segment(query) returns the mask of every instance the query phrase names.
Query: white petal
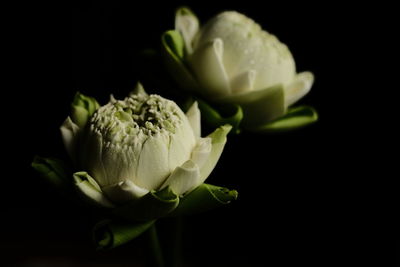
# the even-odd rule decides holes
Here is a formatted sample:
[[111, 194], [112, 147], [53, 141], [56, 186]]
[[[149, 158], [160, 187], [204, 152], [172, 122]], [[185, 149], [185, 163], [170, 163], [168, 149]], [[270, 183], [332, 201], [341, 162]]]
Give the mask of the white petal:
[[100, 133], [95, 132], [91, 131], [87, 131], [87, 136], [84, 137], [86, 141], [82, 146], [82, 153], [78, 156], [80, 156], [80, 160], [81, 166], [91, 174], [101, 186], [109, 185], [102, 159], [103, 149], [103, 139]]
[[191, 11], [186, 8], [181, 8], [177, 11], [175, 19], [175, 29], [179, 31], [184, 39], [186, 50], [188, 54], [191, 54], [193, 50], [192, 46], [192, 42], [194, 37], [198, 31], [199, 29], [199, 22], [197, 18]]
[[294, 79], [294, 81], [284, 88], [285, 94], [285, 106], [287, 107], [295, 103], [309, 92], [311, 88], [314, 81], [314, 75], [310, 72], [302, 72], [297, 75]]
[[106, 176], [106, 182], [101, 183], [102, 187], [116, 184], [122, 181], [129, 180], [133, 181], [135, 177], [135, 174], [137, 163], [139, 156], [136, 154], [134, 152], [130, 146], [121, 146], [118, 144], [110, 143], [103, 145], [101, 158], [101, 162], [104, 168]]
[[190, 159], [191, 153], [195, 146], [196, 142], [193, 131], [190, 126], [189, 122], [185, 122], [182, 126], [177, 128], [175, 134], [172, 134], [170, 138], [169, 151], [169, 167], [170, 173], [177, 167], [182, 165], [186, 160]]
[[229, 125], [225, 125], [218, 128], [212, 133], [208, 136], [212, 141], [212, 147], [209, 156], [204, 164], [200, 170], [200, 184], [204, 182], [208, 177], [216, 165], [221, 155], [227, 139], [226, 137], [232, 128], [233, 127]]
[[204, 138], [201, 138], [192, 152], [191, 160], [197, 164], [200, 168], [202, 168], [208, 159], [210, 155], [212, 148], [212, 139], [208, 137]]
[[202, 86], [205, 91], [205, 94], [209, 94], [213, 96], [222, 96], [230, 94], [230, 88], [229, 81], [223, 62], [224, 45], [222, 39], [217, 38], [212, 41], [207, 43], [201, 47], [196, 50], [189, 58], [189, 63], [195, 74], [199, 82]]
[[201, 115], [200, 110], [199, 110], [197, 101], [195, 101], [186, 113], [186, 115], [191, 126], [195, 135], [196, 139], [200, 138], [201, 136]]
[[118, 203], [123, 203], [132, 200], [138, 199], [140, 198], [149, 192], [149, 190], [140, 187], [136, 185], [132, 182], [128, 180], [127, 181], [123, 181], [113, 185], [105, 187], [102, 189], [106, 196], [110, 198], [113, 202]]
[[255, 70], [251, 70], [240, 74], [231, 80], [231, 83], [232, 93], [235, 94], [253, 90], [256, 76], [256, 72]]
[[79, 127], [72, 121], [70, 117], [67, 117], [67, 118], [64, 122], [60, 128], [61, 133], [64, 145], [68, 153], [71, 158], [75, 158], [76, 144], [76, 137], [79, 131]]
[[168, 148], [169, 140], [168, 135], [160, 134], [153, 137], [149, 137], [143, 145], [142, 151], [140, 154], [139, 160], [137, 168], [136, 177], [134, 181], [137, 185], [148, 190], [158, 189], [161, 185], [170, 174], [170, 171], [168, 159]]
[[188, 160], [181, 166], [177, 167], [163, 185], [162, 188], [169, 186], [174, 193], [178, 195], [182, 195], [194, 189], [201, 184], [200, 181], [200, 173], [198, 165], [192, 161]]
[[73, 175], [75, 182], [75, 184], [80, 192], [90, 201], [98, 205], [111, 208], [111, 207], [115, 207], [114, 206], [104, 195], [99, 186], [93, 178], [85, 172], [78, 172]]

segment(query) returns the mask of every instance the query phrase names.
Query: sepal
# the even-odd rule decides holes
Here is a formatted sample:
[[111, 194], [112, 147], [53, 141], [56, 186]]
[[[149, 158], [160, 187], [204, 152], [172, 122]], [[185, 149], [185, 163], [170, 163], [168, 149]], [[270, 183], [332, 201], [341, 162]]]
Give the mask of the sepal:
[[31, 165], [37, 172], [51, 184], [59, 188], [64, 188], [71, 184], [69, 177], [71, 172], [66, 163], [58, 159], [52, 158], [44, 158], [39, 156], [35, 156]]
[[94, 242], [98, 250], [102, 250], [111, 249], [124, 244], [134, 239], [143, 233], [152, 226], [155, 221], [154, 220], [142, 222], [135, 222], [133, 223], [129, 221], [128, 222], [124, 221], [106, 219], [99, 222], [94, 226], [92, 234]]
[[117, 216], [126, 220], [133, 221], [146, 221], [156, 219], [165, 216], [174, 210], [179, 204], [179, 196], [174, 193], [169, 187], [167, 187], [159, 191], [152, 191], [147, 194], [138, 200], [133, 200], [122, 206], [117, 207], [113, 210], [113, 214]]
[[169, 216], [178, 216], [197, 213], [202, 212], [216, 208], [228, 204], [232, 201], [237, 199], [238, 195], [237, 191], [209, 184], [202, 184], [193, 191], [185, 196], [181, 199], [180, 204]]

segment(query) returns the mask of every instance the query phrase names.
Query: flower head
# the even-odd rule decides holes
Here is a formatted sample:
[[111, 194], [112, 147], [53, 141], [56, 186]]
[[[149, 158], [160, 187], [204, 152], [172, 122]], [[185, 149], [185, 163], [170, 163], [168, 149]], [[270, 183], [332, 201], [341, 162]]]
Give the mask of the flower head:
[[231, 127], [223, 127], [216, 130], [224, 137], [216, 143], [212, 136], [200, 138], [200, 113], [195, 102], [186, 114], [173, 102], [158, 95], [148, 95], [139, 84], [137, 89], [123, 100], [115, 100], [112, 96], [109, 103], [88, 114], [85, 125], [78, 126], [68, 117], [61, 129], [65, 146], [77, 164], [84, 172], [75, 173], [75, 181], [82, 193], [104, 206], [112, 206], [139, 199], [150, 192], [156, 192], [168, 187], [177, 195], [181, 196], [188, 193], [203, 183], [214, 167], [222, 151], [226, 135]]
[[163, 41], [168, 68], [181, 86], [186, 89], [195, 91], [212, 102], [237, 104], [243, 108], [244, 114], [243, 125], [247, 128], [255, 128], [281, 117], [287, 113], [287, 109], [310, 91], [314, 78], [311, 72], [296, 73], [295, 61], [287, 46], [279, 41], [277, 37], [263, 30], [256, 22], [242, 14], [234, 11], [229, 11], [221, 13], [212, 18], [201, 27], [196, 16], [188, 8], [181, 8], [176, 12], [175, 31], [167, 31], [163, 37]]

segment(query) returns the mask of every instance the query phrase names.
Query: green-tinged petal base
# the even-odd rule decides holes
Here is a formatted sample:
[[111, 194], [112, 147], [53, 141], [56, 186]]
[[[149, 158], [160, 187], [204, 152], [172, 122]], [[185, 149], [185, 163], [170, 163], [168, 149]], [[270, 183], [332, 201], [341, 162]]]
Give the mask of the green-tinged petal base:
[[268, 133], [289, 131], [301, 128], [311, 124], [318, 120], [318, 115], [317, 111], [313, 108], [308, 106], [300, 106], [298, 107], [289, 108], [288, 112], [283, 116], [275, 120], [258, 127], [253, 128], [248, 130], [255, 132], [264, 132]]

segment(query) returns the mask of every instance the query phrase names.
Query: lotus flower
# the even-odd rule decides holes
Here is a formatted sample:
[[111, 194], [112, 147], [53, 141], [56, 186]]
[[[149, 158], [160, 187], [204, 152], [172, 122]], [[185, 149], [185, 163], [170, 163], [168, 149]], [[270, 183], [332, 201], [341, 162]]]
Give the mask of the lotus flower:
[[[244, 117], [242, 123], [244, 128], [256, 130], [271, 127], [271, 123], [292, 112], [289, 108], [309, 92], [315, 78], [311, 72], [305, 72], [297, 73], [294, 59], [286, 45], [282, 43], [273, 35], [264, 30], [251, 19], [235, 11], [229, 11], [218, 14], [207, 22], [201, 27], [197, 18], [188, 8], [179, 8], [176, 14], [175, 23], [175, 30], [165, 32], [162, 39], [168, 69], [182, 88], [200, 95], [212, 103], [226, 103], [238, 105], [243, 109]], [[274, 128], [297, 127], [313, 122], [317, 119], [315, 111], [307, 107], [308, 121], [304, 116], [304, 109], [301, 117], [294, 118], [293, 113], [282, 126], [282, 119], [279, 125], [273, 123]]]

